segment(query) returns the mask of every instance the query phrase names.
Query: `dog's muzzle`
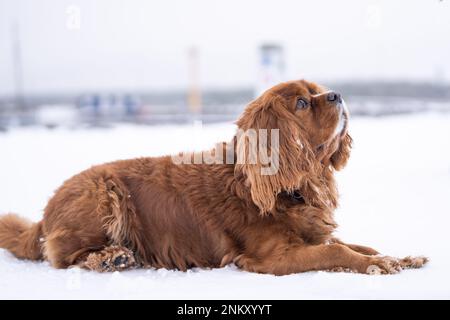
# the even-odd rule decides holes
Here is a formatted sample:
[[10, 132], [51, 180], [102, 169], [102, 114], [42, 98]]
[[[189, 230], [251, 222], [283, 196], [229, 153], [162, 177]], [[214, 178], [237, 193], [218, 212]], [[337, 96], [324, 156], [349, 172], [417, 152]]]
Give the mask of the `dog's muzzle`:
[[339, 102], [336, 103], [336, 106], [339, 110], [339, 121], [334, 133], [336, 135], [342, 134], [346, 129], [348, 125], [348, 121], [349, 115], [347, 107], [345, 102], [339, 94]]

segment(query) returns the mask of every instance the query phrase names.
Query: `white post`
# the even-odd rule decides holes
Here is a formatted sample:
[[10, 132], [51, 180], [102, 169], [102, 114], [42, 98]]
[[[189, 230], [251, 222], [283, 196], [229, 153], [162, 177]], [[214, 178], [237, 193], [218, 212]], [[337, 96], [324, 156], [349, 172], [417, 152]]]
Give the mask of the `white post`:
[[19, 24], [17, 20], [12, 23], [11, 30], [12, 49], [13, 69], [14, 88], [15, 96], [15, 107], [20, 111], [25, 111], [25, 104], [23, 94], [23, 79], [22, 58], [20, 38]]
[[188, 72], [189, 79], [188, 96], [188, 103], [189, 109], [192, 114], [201, 114], [202, 104], [201, 91], [200, 87], [199, 56], [197, 47], [191, 47], [188, 52], [188, 61], [189, 65]]
[[284, 74], [285, 70], [284, 54], [282, 46], [275, 44], [265, 44], [260, 46], [259, 51], [258, 78], [255, 90], [255, 95], [258, 96], [271, 87], [285, 80], [285, 76]]

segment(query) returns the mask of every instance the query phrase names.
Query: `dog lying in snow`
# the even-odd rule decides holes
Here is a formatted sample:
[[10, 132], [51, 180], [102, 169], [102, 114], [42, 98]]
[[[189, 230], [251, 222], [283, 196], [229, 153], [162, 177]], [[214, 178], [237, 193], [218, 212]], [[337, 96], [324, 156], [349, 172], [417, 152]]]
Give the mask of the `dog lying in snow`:
[[371, 274], [392, 274], [407, 268], [421, 268], [428, 260], [422, 257], [398, 259], [379, 255], [377, 251], [368, 247], [344, 243], [332, 236], [336, 226], [332, 213], [338, 205], [338, 194], [333, 173], [344, 167], [349, 157], [352, 140], [348, 132], [348, 112], [340, 95], [313, 83], [302, 80], [282, 83], [267, 91], [248, 105], [237, 122], [239, 130], [229, 143], [223, 143], [210, 152], [118, 161], [95, 166], [70, 178], [56, 192], [46, 206], [43, 220], [33, 224], [11, 213], [0, 217], [0, 247], [7, 249], [19, 258], [35, 260], [46, 259], [56, 268], [66, 268], [76, 265], [96, 271], [112, 271], [141, 266], [172, 268], [183, 270], [193, 267], [209, 268], [220, 267], [232, 262], [244, 270], [279, 275], [315, 270], [348, 271]]

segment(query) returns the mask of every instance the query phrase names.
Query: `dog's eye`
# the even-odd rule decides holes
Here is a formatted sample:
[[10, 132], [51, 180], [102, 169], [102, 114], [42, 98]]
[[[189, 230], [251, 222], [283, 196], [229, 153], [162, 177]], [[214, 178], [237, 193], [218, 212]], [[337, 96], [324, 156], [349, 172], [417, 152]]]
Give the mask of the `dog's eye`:
[[292, 198], [297, 201], [300, 202], [304, 202], [304, 198], [303, 197], [299, 191], [295, 190], [292, 195]]
[[301, 98], [300, 97], [297, 101], [296, 108], [299, 109], [304, 109], [308, 107], [308, 102]]

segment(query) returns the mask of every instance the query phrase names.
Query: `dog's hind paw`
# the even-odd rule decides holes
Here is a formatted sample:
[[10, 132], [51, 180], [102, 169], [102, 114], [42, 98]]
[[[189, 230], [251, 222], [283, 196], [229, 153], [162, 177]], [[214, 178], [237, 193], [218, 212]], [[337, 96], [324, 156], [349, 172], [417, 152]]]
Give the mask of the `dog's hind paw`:
[[118, 246], [109, 246], [100, 251], [93, 252], [88, 255], [86, 259], [81, 265], [83, 267], [92, 270], [100, 272], [104, 272], [121, 271], [127, 269], [132, 268], [136, 266], [136, 262], [132, 251], [126, 248]]

